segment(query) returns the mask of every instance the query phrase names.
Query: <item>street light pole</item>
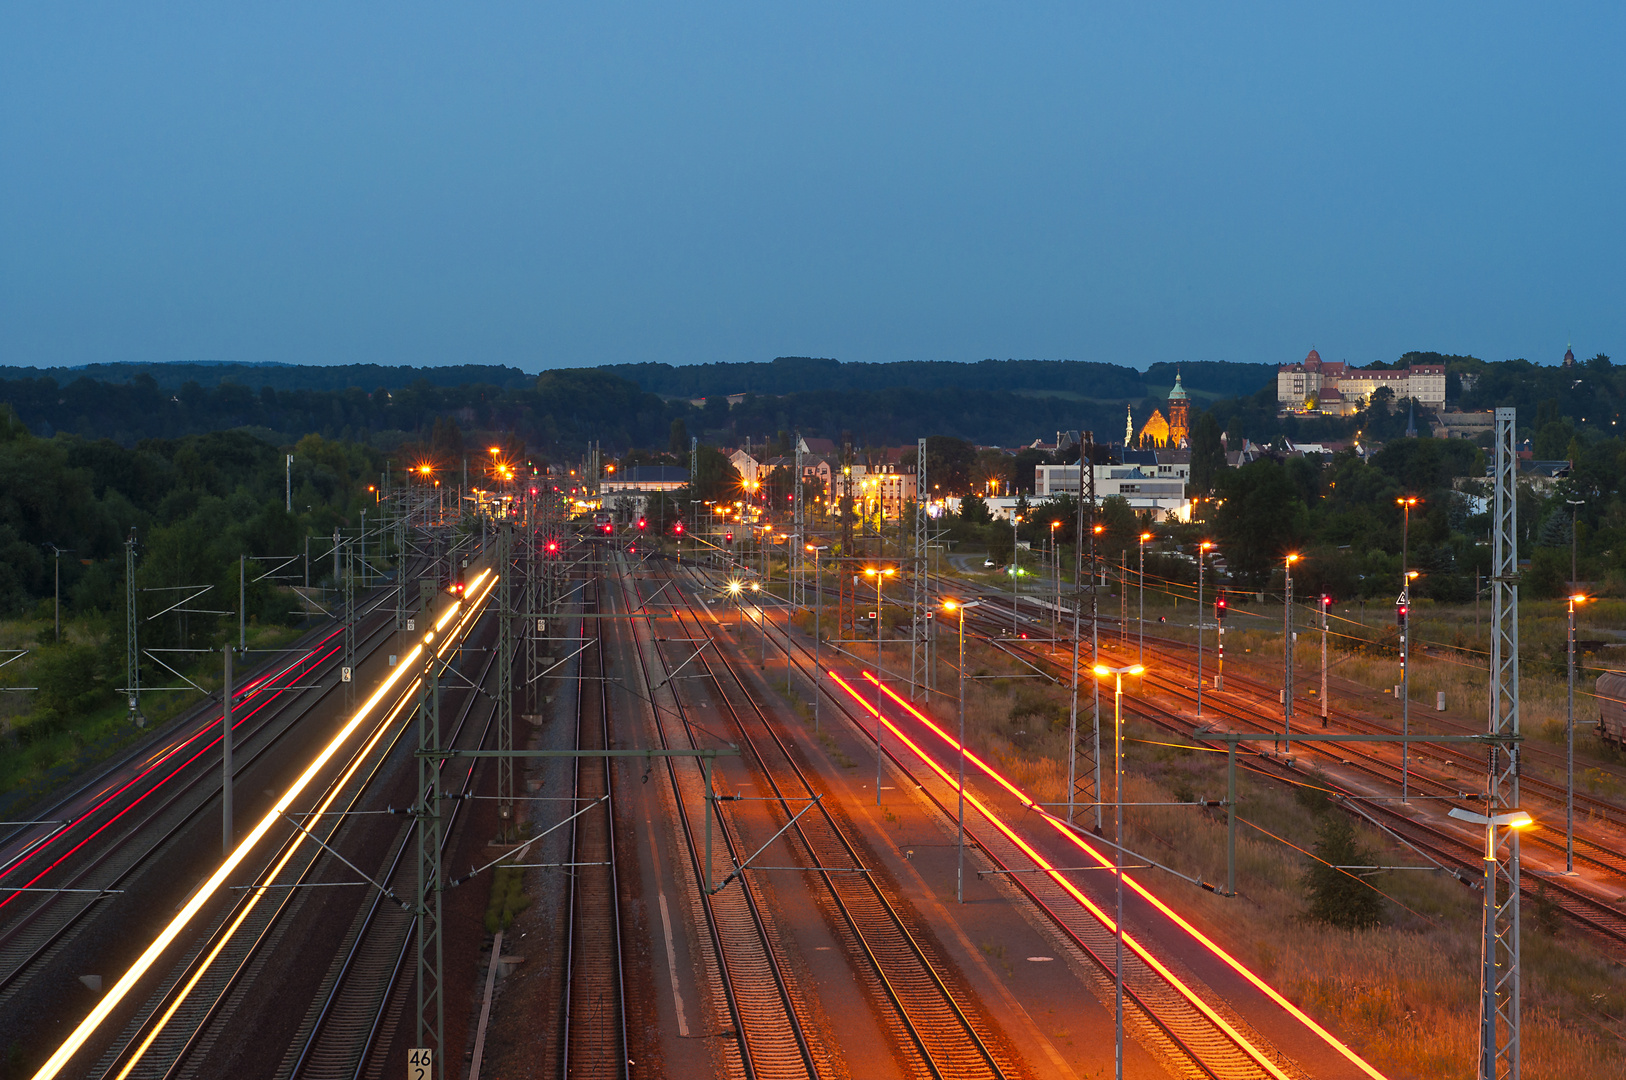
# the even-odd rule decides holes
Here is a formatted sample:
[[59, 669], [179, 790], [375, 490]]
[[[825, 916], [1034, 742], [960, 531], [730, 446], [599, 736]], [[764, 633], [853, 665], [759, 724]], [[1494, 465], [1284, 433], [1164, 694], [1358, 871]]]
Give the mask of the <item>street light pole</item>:
[[1138, 545], [1139, 551], [1139, 613], [1138, 617], [1139, 629], [1139, 649], [1138, 662], [1144, 663], [1144, 550], [1145, 542], [1153, 537], [1150, 532], [1142, 532], [1139, 537]]
[[1578, 507], [1585, 504], [1585, 500], [1566, 499], [1566, 504], [1571, 506], [1572, 512], [1572, 570], [1570, 583], [1572, 595], [1577, 591], [1577, 539]]
[[1214, 545], [1209, 541], [1202, 541], [1198, 543], [1199, 552], [1198, 556], [1199, 576], [1197, 599], [1198, 641], [1197, 672], [1198, 677], [1196, 701], [1197, 717], [1200, 724], [1202, 717], [1203, 665], [1203, 650], [1205, 621], [1203, 600], [1206, 554]]
[[1573, 594], [1568, 598], [1567, 666], [1568, 670], [1566, 736], [1566, 874], [1574, 874], [1573, 794], [1574, 790], [1574, 708], [1576, 631], [1575, 622], [1576, 605], [1586, 600], [1585, 596]]
[[1331, 597], [1323, 593], [1321, 597], [1322, 630], [1321, 641], [1321, 683], [1320, 687], [1321, 709], [1321, 727], [1327, 728], [1330, 709], [1328, 697], [1328, 669], [1327, 658], [1328, 628]]
[[1123, 959], [1123, 865], [1125, 856], [1123, 814], [1122, 771], [1122, 679], [1124, 674], [1141, 675], [1145, 669], [1141, 664], [1115, 668], [1099, 665], [1093, 668], [1097, 676], [1115, 676], [1114, 707], [1114, 767], [1115, 839], [1117, 850], [1114, 865], [1116, 884], [1115, 943], [1115, 1080], [1122, 1080], [1124, 1061]]
[[1292, 600], [1291, 565], [1301, 557], [1296, 554], [1289, 554], [1284, 557], [1285, 577], [1284, 600], [1284, 689], [1283, 693], [1284, 715], [1284, 752], [1291, 753], [1291, 724], [1293, 700], [1293, 640], [1291, 612]]
[[[1402, 735], [1409, 735], [1409, 633], [1410, 605], [1409, 588], [1414, 574], [1409, 571], [1409, 513], [1411, 508], [1421, 501], [1417, 496], [1405, 496], [1397, 499], [1397, 503], [1403, 507], [1403, 535], [1401, 604], [1403, 612], [1400, 628], [1400, 654], [1402, 681]], [[1402, 741], [1402, 803], [1409, 802], [1409, 741]]]
[[882, 639], [882, 585], [884, 578], [895, 573], [895, 568], [879, 568], [871, 567], [865, 569], [865, 575], [875, 577], [877, 592], [877, 607], [875, 613], [877, 648], [876, 687], [876, 805], [881, 805], [882, 755], [882, 729], [881, 717], [883, 672], [881, 643]]
[[822, 609], [822, 580], [819, 567], [819, 552], [826, 549], [828, 545], [822, 546], [807, 544], [806, 549], [812, 552], [814, 557], [815, 585], [815, 634], [814, 657], [815, 664], [814, 673], [814, 710], [815, 734], [819, 734], [819, 700], [821, 684], [820, 645], [820, 629]]
[[1018, 636], [1018, 617], [1017, 612], [1019, 601], [1019, 561], [1017, 543], [1017, 528], [1022, 520], [1021, 516], [1016, 514], [1013, 507], [1011, 516], [1013, 532], [1013, 543], [1011, 572], [1013, 591], [1013, 612], [1012, 637]]
[[981, 601], [958, 602], [950, 600], [944, 602], [945, 610], [958, 613], [958, 706], [959, 740], [957, 831], [957, 856], [956, 889], [957, 902], [963, 903], [964, 814], [965, 736], [965, 609], [981, 606]]

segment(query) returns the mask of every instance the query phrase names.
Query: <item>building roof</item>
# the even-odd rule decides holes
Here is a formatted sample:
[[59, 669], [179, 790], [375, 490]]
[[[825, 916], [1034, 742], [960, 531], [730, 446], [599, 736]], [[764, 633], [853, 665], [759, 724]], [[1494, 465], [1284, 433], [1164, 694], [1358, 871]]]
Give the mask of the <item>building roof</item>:
[[1169, 395], [1169, 400], [1183, 400], [1188, 397], [1187, 393], [1183, 388], [1180, 374], [1177, 369], [1177, 375], [1176, 382]]

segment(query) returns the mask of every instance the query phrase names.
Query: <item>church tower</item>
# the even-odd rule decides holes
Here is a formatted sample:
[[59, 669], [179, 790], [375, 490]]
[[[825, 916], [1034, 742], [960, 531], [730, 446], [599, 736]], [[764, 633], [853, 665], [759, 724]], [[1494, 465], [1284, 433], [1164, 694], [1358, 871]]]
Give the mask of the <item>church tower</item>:
[[1132, 446], [1134, 441], [1134, 431], [1132, 417], [1132, 406], [1126, 406], [1126, 424], [1124, 445], [1126, 449]]
[[1189, 402], [1187, 393], [1183, 387], [1178, 369], [1176, 382], [1169, 396], [1168, 446], [1172, 448], [1183, 448], [1189, 446]]

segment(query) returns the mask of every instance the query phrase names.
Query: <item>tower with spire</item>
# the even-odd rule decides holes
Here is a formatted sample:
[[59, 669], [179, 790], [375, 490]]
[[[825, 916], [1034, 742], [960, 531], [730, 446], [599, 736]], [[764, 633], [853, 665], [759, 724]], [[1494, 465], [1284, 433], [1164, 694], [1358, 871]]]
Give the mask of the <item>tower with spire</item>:
[[1127, 448], [1132, 446], [1134, 442], [1134, 430], [1132, 416], [1132, 406], [1126, 405], [1126, 424], [1124, 446]]
[[1189, 401], [1187, 393], [1183, 388], [1178, 368], [1176, 382], [1169, 396], [1169, 421], [1168, 446], [1172, 448], [1184, 448], [1189, 446]]

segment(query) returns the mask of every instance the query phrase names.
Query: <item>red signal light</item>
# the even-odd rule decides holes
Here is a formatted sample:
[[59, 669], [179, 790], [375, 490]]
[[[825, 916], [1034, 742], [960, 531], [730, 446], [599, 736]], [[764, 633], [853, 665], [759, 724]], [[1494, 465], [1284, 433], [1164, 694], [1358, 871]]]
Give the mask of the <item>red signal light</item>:
[[1408, 605], [1401, 604], [1396, 606], [1396, 617], [1397, 625], [1404, 627], [1406, 625], [1408, 614]]
[[734, 535], [731, 531], [725, 534], [725, 539], [727, 543], [732, 544], [734, 541]]
[[674, 525], [674, 532], [678, 535], [682, 535], [684, 531], [683, 523], [680, 521]]
[[639, 517], [637, 524], [637, 527], [641, 532], [647, 528], [647, 519], [643, 517]]
[[1227, 610], [1228, 602], [1227, 597], [1222, 593], [1215, 599], [1215, 615], [1217, 619], [1223, 619]]

